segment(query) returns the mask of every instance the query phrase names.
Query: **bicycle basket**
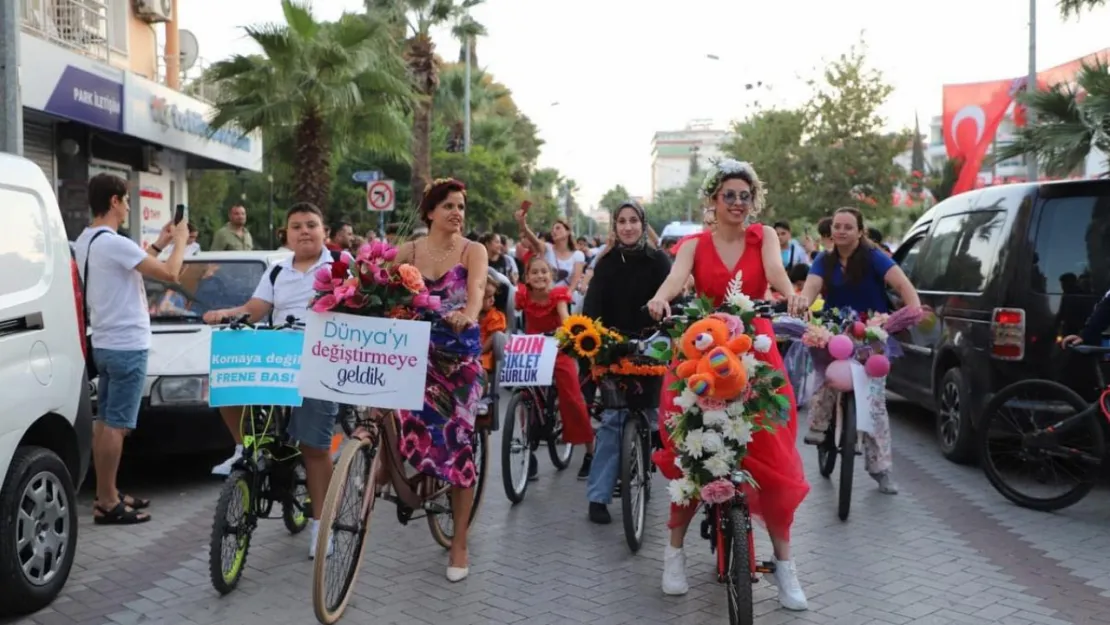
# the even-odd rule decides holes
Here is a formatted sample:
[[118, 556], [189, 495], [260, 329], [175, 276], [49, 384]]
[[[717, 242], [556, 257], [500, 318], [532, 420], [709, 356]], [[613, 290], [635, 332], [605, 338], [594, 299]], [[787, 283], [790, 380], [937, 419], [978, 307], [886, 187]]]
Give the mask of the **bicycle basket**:
[[658, 408], [659, 404], [663, 378], [659, 376], [613, 375], [606, 375], [598, 382], [598, 391], [603, 409], [637, 409], [641, 410]]

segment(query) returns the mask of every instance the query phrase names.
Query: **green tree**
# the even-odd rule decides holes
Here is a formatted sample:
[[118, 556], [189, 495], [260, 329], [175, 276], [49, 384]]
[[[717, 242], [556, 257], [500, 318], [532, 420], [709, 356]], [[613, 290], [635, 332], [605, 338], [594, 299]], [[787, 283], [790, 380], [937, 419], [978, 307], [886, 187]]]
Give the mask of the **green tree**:
[[918, 117], [915, 111], [915, 121], [913, 135], [911, 162], [911, 172], [925, 173], [926, 165], [925, 147], [920, 128]]
[[[1050, 176], [1064, 177], [1082, 171], [1092, 147], [1110, 155], [1110, 67], [1103, 59], [1090, 64], [1084, 64], [1077, 74], [1075, 86], [1059, 83], [1046, 89], [1020, 94], [1017, 99], [1036, 115], [1033, 122], [1017, 129], [1013, 142], [1001, 148], [994, 158], [998, 161], [1028, 153], [1034, 154], [1045, 172]], [[1105, 171], [1110, 171], [1110, 160], [1104, 164]]]
[[767, 198], [770, 214], [788, 218], [808, 218], [824, 214], [825, 208], [808, 204], [803, 194], [804, 177], [800, 165], [809, 161], [807, 156], [810, 148], [805, 141], [807, 130], [807, 116], [803, 110], [779, 110], [774, 109], [759, 112], [733, 126], [734, 139], [723, 147], [724, 152], [732, 157], [752, 163], [767, 188]]
[[701, 179], [691, 179], [682, 187], [660, 191], [645, 208], [646, 219], [658, 234], [668, 224], [675, 221], [692, 221], [698, 223], [702, 222], [702, 212], [699, 192]]
[[508, 167], [502, 160], [481, 146], [473, 146], [469, 154], [454, 152], [438, 152], [433, 159], [433, 173], [435, 177], [453, 176], [464, 180], [467, 186], [467, 211], [468, 227], [484, 231], [515, 208], [514, 201], [518, 196], [518, 188], [513, 184]]
[[619, 184], [606, 192], [599, 201], [599, 208], [609, 213], [611, 213], [624, 202], [632, 197], [626, 188]]
[[1057, 0], [1057, 5], [1063, 18], [1067, 18], [1073, 16], [1078, 16], [1085, 10], [1093, 10], [1106, 4], [1106, 0]]
[[281, 0], [286, 23], [246, 27], [244, 32], [263, 50], [263, 55], [237, 55], [213, 65], [208, 76], [220, 86], [211, 125], [214, 131], [231, 125], [246, 132], [267, 128], [278, 144], [293, 148], [293, 198], [327, 208], [332, 182], [333, 154], [360, 145], [401, 158], [408, 156], [403, 146], [408, 135], [402, 110], [413, 98], [402, 63], [383, 22], [346, 13], [335, 23], [316, 22], [306, 3]]
[[392, 26], [391, 30], [396, 40], [404, 45], [404, 59], [407, 64], [411, 83], [418, 96], [412, 114], [411, 146], [413, 158], [411, 185], [415, 195], [421, 194], [431, 179], [433, 105], [440, 78], [440, 61], [435, 52], [435, 45], [431, 37], [431, 30], [451, 23], [456, 37], [464, 31], [477, 35], [485, 30], [473, 19], [462, 20], [469, 9], [480, 4], [483, 0], [393, 0], [364, 0], [367, 14], [373, 18], [380, 17]]

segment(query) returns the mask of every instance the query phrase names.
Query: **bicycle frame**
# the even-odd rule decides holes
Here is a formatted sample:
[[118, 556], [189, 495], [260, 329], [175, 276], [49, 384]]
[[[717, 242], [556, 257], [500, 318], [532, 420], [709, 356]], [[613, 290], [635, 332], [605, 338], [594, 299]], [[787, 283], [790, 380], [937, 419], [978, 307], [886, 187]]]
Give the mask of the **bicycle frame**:
[[[745, 517], [751, 519], [746, 496], [742, 490], [743, 478], [737, 474], [733, 474], [732, 480], [736, 490], [735, 495], [730, 501], [722, 504], [705, 504], [705, 518], [702, 523], [701, 530], [702, 537], [710, 541], [710, 549], [716, 556], [717, 579], [719, 583], [727, 583], [729, 574], [729, 536], [728, 517], [733, 508], [739, 506], [745, 509]], [[772, 562], [757, 562], [755, 554], [755, 542], [753, 529], [749, 521], [748, 527], [741, 528], [745, 534], [748, 545], [749, 560], [748, 565], [750, 579], [755, 582], [758, 574], [773, 574], [775, 569]]]

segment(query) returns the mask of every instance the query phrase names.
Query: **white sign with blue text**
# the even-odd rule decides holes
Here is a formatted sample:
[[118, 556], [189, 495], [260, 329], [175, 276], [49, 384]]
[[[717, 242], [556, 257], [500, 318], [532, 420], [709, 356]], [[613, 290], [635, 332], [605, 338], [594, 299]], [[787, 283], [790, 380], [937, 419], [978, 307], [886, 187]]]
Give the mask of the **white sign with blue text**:
[[542, 335], [514, 335], [509, 338], [504, 349], [504, 357], [500, 367], [499, 385], [508, 387], [529, 386], [548, 386], [552, 384], [553, 372], [558, 349], [556, 339]]
[[368, 317], [339, 313], [309, 313], [306, 319], [299, 386], [302, 396], [353, 405], [389, 409], [420, 410], [423, 406], [427, 372], [431, 324], [424, 322]]
[[239, 330], [212, 331], [209, 382], [209, 404], [214, 407], [227, 406], [301, 406], [302, 399], [298, 389], [298, 377], [303, 347], [303, 334], [295, 331]]

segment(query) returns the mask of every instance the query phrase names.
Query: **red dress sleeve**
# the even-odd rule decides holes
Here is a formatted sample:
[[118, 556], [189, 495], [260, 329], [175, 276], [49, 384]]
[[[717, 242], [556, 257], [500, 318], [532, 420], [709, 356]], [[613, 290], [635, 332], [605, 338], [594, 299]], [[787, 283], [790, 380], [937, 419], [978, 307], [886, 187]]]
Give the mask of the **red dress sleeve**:
[[569, 303], [573, 300], [569, 290], [566, 286], [558, 286], [553, 288], [549, 295], [550, 301], [552, 304], [565, 303]]
[[523, 282], [517, 285], [514, 303], [517, 310], [525, 310], [529, 300], [527, 287]]
[[762, 245], [764, 233], [764, 226], [760, 223], [752, 223], [747, 229], [745, 235], [745, 242], [749, 245]]

